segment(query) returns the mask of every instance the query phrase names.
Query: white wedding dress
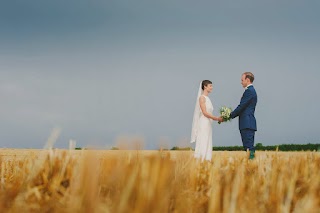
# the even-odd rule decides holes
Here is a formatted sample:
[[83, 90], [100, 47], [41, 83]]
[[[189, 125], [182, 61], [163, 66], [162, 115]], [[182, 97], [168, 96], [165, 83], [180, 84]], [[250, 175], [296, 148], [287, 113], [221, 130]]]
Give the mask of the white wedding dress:
[[[213, 120], [206, 117], [205, 117], [200, 108], [199, 119], [195, 128], [197, 129], [197, 133], [195, 137], [195, 141], [196, 143], [194, 157], [197, 158], [201, 159], [202, 161], [205, 160], [211, 161], [212, 157], [212, 126]], [[211, 101], [208, 96], [201, 95], [206, 98], [205, 106], [206, 104], [206, 109], [208, 113], [212, 114], [214, 109]]]

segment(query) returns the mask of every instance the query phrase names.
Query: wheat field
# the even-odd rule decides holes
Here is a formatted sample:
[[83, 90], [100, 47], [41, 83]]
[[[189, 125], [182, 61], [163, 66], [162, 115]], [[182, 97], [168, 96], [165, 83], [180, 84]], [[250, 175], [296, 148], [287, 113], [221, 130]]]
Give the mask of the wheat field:
[[117, 151], [89, 150], [36, 150], [0, 149], [0, 180], [1, 184], [0, 203], [0, 212], [126, 212], [262, 212], [320, 212], [320, 152], [256, 152], [256, 159], [252, 161], [248, 160], [246, 152], [213, 152], [212, 162], [202, 163], [192, 158], [193, 151], [129, 151], [121, 150]]

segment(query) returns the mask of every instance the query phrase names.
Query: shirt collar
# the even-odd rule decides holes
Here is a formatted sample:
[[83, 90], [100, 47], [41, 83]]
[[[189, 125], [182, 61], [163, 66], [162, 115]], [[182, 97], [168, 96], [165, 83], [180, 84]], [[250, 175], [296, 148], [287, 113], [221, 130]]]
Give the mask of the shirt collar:
[[245, 90], [249, 89], [247, 88], [254, 85], [253, 84], [249, 84], [245, 89]]

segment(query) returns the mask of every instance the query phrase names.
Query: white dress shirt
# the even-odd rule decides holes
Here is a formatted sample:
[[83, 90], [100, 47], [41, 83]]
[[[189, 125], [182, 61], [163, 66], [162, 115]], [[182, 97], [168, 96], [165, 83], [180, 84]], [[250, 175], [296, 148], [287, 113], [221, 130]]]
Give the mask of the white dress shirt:
[[253, 84], [250, 84], [244, 89], [247, 90], [249, 86], [253, 86]]

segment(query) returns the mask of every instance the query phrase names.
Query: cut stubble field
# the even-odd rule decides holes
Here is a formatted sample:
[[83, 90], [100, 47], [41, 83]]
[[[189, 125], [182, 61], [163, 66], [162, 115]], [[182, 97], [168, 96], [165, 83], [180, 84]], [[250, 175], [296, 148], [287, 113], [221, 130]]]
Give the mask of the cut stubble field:
[[46, 150], [0, 149], [0, 184], [0, 212], [149, 212], [296, 212], [320, 212], [320, 152], [256, 152], [256, 158], [251, 161], [245, 152], [213, 152], [212, 162], [206, 162], [202, 163], [194, 159], [192, 151], [151, 151], [117, 150]]

